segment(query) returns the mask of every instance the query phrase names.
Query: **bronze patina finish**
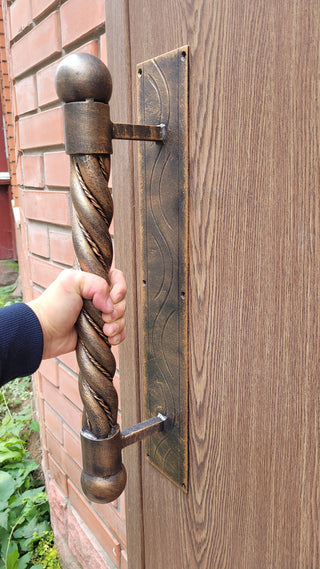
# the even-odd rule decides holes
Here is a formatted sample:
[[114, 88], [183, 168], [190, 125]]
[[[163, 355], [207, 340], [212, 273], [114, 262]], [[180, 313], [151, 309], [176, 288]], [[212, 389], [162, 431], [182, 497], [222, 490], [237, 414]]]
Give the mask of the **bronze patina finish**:
[[[77, 260], [76, 264], [80, 269], [97, 274], [107, 279], [113, 258], [112, 242], [109, 231], [113, 215], [113, 203], [108, 184], [110, 169], [110, 155], [112, 151], [112, 138], [130, 138], [164, 143], [167, 135], [166, 125], [163, 121], [153, 125], [124, 125], [111, 122], [108, 102], [112, 91], [112, 83], [109, 71], [99, 59], [89, 54], [73, 54], [63, 60], [57, 71], [56, 89], [63, 106], [66, 153], [70, 154], [71, 164], [71, 175], [70, 190], [75, 212], [73, 223], [73, 239]], [[170, 431], [173, 422], [164, 415], [164, 408], [159, 400], [153, 417], [140, 424], [121, 432], [117, 423], [118, 399], [113, 383], [115, 362], [110, 345], [102, 331], [103, 324], [100, 313], [94, 308], [91, 301], [85, 301], [77, 325], [78, 333], [77, 356], [79, 367], [79, 390], [84, 405], [81, 438], [83, 456], [82, 489], [90, 500], [101, 503], [114, 501], [122, 492], [126, 483], [126, 472], [121, 459], [122, 448], [161, 431]]]
[[166, 128], [164, 124], [154, 126], [148, 125], [137, 125], [116, 123], [112, 123], [112, 138], [117, 139], [137, 140], [156, 141], [161, 142], [165, 140], [166, 132]]
[[137, 80], [139, 115], [140, 123], [166, 124], [166, 137], [164, 145], [145, 143], [139, 144], [139, 165], [140, 169], [142, 253], [143, 345], [143, 352], [146, 417], [152, 417], [160, 411], [170, 418], [173, 427], [160, 435], [156, 435], [145, 442], [148, 459], [164, 474], [185, 491], [188, 486], [188, 329], [187, 313], [188, 297], [188, 47], [186, 46], [142, 63], [137, 68]]
[[[76, 54], [68, 57], [59, 65], [56, 78], [57, 92], [63, 103], [66, 148], [71, 160], [71, 174], [70, 189], [75, 212], [73, 220], [73, 242], [80, 269], [97, 274], [106, 278], [111, 267], [113, 256], [112, 242], [109, 231], [113, 215], [113, 203], [108, 184], [110, 170], [111, 134], [108, 102], [112, 89], [111, 75], [100, 60], [87, 54]], [[116, 366], [110, 346], [102, 331], [103, 325], [100, 314], [90, 301], [86, 301], [77, 323], [78, 333], [77, 356], [79, 367], [79, 390], [84, 405], [81, 436], [83, 453], [82, 489], [89, 499], [99, 502], [110, 502], [123, 491], [126, 481], [126, 473], [121, 461], [121, 440], [117, 423], [118, 399], [113, 383]], [[96, 441], [108, 441], [108, 448], [112, 446], [112, 452], [95, 450], [106, 447]]]

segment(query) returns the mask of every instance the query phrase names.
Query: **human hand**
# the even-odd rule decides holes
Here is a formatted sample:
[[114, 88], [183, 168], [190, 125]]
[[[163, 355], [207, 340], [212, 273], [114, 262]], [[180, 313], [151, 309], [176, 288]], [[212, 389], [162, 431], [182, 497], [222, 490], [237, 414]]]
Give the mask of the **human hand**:
[[109, 273], [110, 287], [104, 279], [96, 275], [76, 270], [69, 269], [62, 272], [40, 297], [28, 303], [38, 318], [42, 328], [44, 345], [43, 352], [43, 359], [51, 358], [74, 350], [77, 342], [77, 333], [75, 325], [83, 305], [83, 299], [92, 300], [93, 304], [102, 314], [102, 319], [105, 323], [103, 327], [103, 331], [111, 345], [117, 345], [125, 339], [125, 322], [124, 317], [125, 309], [126, 284], [122, 272], [113, 268]]

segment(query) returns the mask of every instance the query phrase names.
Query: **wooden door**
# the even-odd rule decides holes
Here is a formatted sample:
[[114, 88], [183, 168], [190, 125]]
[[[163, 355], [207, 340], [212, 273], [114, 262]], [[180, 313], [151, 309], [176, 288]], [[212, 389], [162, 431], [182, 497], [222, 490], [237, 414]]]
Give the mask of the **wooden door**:
[[[186, 44], [190, 45], [189, 244], [190, 259], [189, 324], [190, 368], [189, 493], [185, 495], [147, 463], [138, 447], [125, 451], [128, 472], [127, 511], [129, 569], [320, 569], [319, 497], [320, 275], [320, 87], [320, 6], [318, 0], [132, 0], [106, 0], [108, 62], [115, 83], [111, 103], [112, 119], [120, 122], [137, 120], [135, 72], [137, 64]], [[128, 338], [122, 352], [122, 421], [127, 427], [141, 418], [140, 394], [139, 325], [140, 319], [137, 160], [131, 143], [114, 141], [113, 176], [115, 206], [116, 262], [125, 270], [129, 285]]]

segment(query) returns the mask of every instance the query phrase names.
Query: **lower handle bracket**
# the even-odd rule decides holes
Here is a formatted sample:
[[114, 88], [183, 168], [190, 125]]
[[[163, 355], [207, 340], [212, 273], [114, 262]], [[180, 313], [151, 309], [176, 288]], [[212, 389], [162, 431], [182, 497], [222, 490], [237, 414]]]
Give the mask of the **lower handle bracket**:
[[97, 438], [87, 431], [81, 431], [81, 441], [83, 461], [83, 468], [81, 476], [81, 482], [82, 488], [87, 497], [92, 501], [100, 503], [112, 502], [121, 494], [124, 489], [126, 482], [126, 471], [122, 461], [121, 453], [122, 449], [134, 443], [141, 441], [154, 434], [170, 428], [170, 421], [164, 416], [159, 413], [157, 416], [126, 429], [121, 432], [118, 425], [114, 429], [110, 436], [103, 438]]

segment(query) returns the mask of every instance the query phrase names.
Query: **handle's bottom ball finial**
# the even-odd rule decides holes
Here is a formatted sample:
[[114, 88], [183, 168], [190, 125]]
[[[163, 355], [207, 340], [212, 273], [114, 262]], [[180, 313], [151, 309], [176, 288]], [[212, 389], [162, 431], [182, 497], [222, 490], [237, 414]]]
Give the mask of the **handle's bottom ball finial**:
[[119, 497], [125, 488], [127, 477], [126, 471], [124, 465], [122, 464], [121, 470], [117, 473], [106, 478], [94, 477], [82, 471], [81, 478], [81, 485], [84, 493], [90, 501], [98, 503], [111, 503]]

